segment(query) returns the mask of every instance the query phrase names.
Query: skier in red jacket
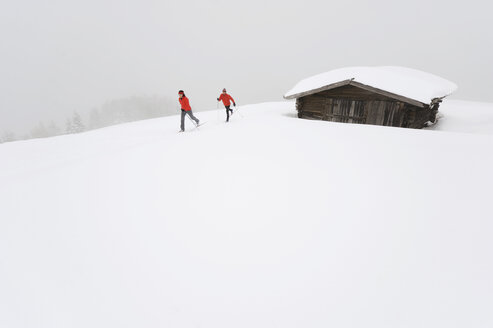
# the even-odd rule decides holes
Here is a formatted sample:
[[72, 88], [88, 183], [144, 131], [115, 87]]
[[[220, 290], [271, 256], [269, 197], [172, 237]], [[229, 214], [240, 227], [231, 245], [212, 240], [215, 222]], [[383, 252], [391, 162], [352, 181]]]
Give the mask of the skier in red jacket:
[[229, 112], [231, 112], [231, 116], [233, 114], [233, 110], [230, 108], [231, 104], [230, 100], [232, 101], [234, 106], [236, 106], [234, 99], [228, 94], [227, 93], [225, 87], [222, 91], [222, 93], [217, 100], [218, 101], [222, 101], [226, 109], [227, 118], [226, 122], [229, 122]]
[[185, 128], [184, 120], [186, 115], [188, 114], [191, 119], [195, 121], [197, 126], [199, 125], [199, 119], [198, 119], [193, 115], [191, 107], [188, 99], [185, 95], [184, 91], [183, 90], [179, 90], [178, 95], [179, 93], [179, 100], [181, 107], [181, 128], [180, 132], [183, 132]]

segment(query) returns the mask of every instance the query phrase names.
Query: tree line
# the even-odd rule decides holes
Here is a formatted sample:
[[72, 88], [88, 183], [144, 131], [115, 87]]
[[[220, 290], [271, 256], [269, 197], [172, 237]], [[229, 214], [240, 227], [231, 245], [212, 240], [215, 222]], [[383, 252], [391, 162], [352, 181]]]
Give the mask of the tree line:
[[21, 140], [50, 137], [59, 135], [79, 133], [112, 125], [176, 114], [177, 112], [176, 104], [165, 97], [157, 96], [134, 96], [118, 99], [108, 101], [98, 108], [92, 109], [84, 119], [77, 111], [72, 112], [70, 117], [66, 118], [64, 126], [59, 126], [52, 120], [48, 122], [40, 122], [29, 130], [29, 132], [21, 135], [17, 135], [10, 131], [5, 131], [0, 134], [0, 143]]

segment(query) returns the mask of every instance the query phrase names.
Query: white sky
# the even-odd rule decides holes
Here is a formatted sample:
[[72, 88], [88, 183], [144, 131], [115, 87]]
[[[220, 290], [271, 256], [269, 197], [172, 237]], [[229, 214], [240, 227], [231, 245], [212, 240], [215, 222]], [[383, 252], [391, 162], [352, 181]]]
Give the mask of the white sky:
[[179, 89], [185, 89], [195, 110], [214, 109], [221, 89], [225, 86], [239, 104], [281, 100], [283, 94], [302, 78], [344, 66], [369, 65], [399, 65], [424, 70], [444, 77], [458, 84], [459, 89], [454, 98], [493, 102], [493, 94], [490, 90], [493, 80], [492, 5], [487, 1], [416, 0], [404, 2], [392, 0], [352, 1], [226, 1], [80, 0], [0, 0], [0, 129], [23, 133], [39, 121], [61, 121], [75, 110], [83, 113], [111, 99], [136, 95], [159, 94], [175, 99]]

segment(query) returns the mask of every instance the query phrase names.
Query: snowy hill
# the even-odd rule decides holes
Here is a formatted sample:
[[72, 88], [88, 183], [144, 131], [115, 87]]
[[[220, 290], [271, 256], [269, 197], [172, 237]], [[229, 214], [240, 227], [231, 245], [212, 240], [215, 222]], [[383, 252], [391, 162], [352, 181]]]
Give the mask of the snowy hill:
[[216, 111], [195, 113], [207, 125], [180, 135], [178, 116], [136, 122], [75, 135], [2, 144], [0, 150], [0, 327], [329, 327], [493, 327], [493, 209], [490, 205], [493, 181], [493, 105], [449, 100], [441, 107], [444, 118], [428, 131], [296, 119], [293, 102], [271, 103], [245, 106], [225, 125], [223, 109], [218, 122]]

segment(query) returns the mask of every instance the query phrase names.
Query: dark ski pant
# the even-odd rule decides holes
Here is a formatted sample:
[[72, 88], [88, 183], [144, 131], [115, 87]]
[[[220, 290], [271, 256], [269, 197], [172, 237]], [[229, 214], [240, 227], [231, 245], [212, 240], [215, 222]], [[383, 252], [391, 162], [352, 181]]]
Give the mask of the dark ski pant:
[[229, 121], [229, 116], [230, 116], [229, 112], [231, 111], [231, 116], [233, 112], [234, 111], [230, 108], [230, 104], [229, 106], [225, 106], [226, 110], [227, 117], [227, 121]]
[[185, 121], [185, 115], [187, 115], [188, 114], [190, 118], [196, 122], [197, 125], [199, 122], [199, 120], [193, 115], [192, 110], [188, 111], [181, 109], [181, 130], [184, 130], [185, 128], [184, 119]]

